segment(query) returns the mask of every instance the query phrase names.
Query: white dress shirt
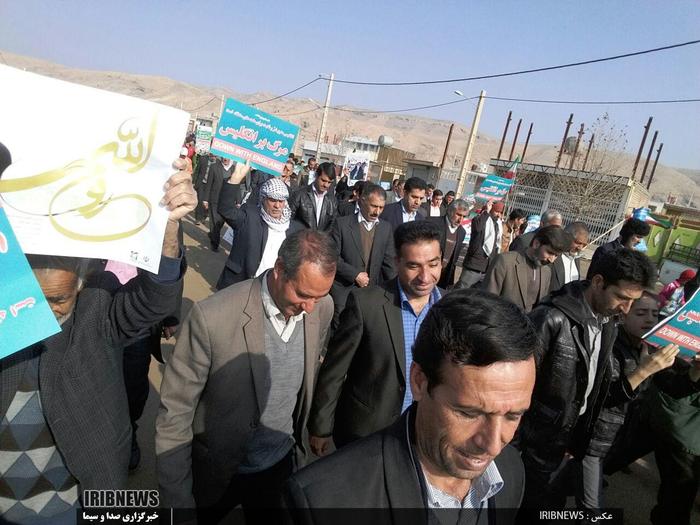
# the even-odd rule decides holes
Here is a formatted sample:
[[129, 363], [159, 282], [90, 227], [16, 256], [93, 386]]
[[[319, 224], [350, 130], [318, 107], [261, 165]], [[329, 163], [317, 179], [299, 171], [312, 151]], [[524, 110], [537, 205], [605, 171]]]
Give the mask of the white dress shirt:
[[316, 214], [317, 226], [320, 222], [320, 220], [322, 209], [323, 201], [325, 196], [327, 192], [319, 193], [314, 185], [312, 187], [313, 195], [315, 199], [316, 207]]
[[289, 341], [294, 331], [297, 322], [301, 322], [306, 311], [291, 317], [287, 320], [274, 302], [269, 291], [267, 280], [269, 275], [266, 273], [262, 279], [262, 288], [261, 293], [264, 312], [266, 316], [279, 336], [285, 343]]
[[358, 222], [362, 225], [364, 226], [367, 231], [371, 231], [378, 222], [378, 220], [372, 221], [367, 221], [364, 217], [358, 207], [358, 211], [356, 213], [358, 218]]

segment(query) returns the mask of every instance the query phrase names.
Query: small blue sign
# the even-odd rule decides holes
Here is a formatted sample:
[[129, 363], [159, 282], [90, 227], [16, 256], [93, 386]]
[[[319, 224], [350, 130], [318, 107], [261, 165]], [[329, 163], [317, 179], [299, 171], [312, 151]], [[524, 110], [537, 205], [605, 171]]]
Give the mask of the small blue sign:
[[0, 274], [2, 278], [2, 286], [0, 286], [0, 359], [5, 357], [59, 332], [61, 329], [47, 302], [12, 229], [4, 210], [0, 207]]
[[691, 298], [671, 316], [666, 318], [648, 333], [644, 335], [644, 339], [651, 344], [661, 347], [672, 343], [681, 347], [678, 357], [690, 361], [700, 352], [700, 290], [695, 292]]
[[497, 201], [503, 200], [510, 190], [514, 181], [511, 179], [504, 178], [493, 174], [489, 174], [484, 181], [476, 194], [476, 198], [484, 200]]
[[231, 98], [226, 101], [224, 110], [217, 127], [215, 136], [211, 145], [211, 152], [216, 155], [229, 158], [235, 161], [244, 163], [248, 161], [251, 168], [261, 170], [276, 175], [281, 174], [289, 155], [293, 150], [299, 127], [270, 114]]

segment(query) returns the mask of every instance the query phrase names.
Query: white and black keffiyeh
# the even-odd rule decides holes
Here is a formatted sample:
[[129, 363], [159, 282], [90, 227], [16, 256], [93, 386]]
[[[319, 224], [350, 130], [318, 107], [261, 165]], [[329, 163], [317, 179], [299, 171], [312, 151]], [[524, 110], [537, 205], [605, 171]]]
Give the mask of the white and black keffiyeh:
[[[279, 231], [284, 231], [288, 228], [291, 217], [291, 211], [288, 204], [289, 192], [285, 183], [279, 177], [274, 177], [264, 182], [260, 188], [259, 203], [259, 208], [261, 216], [268, 226]], [[263, 205], [263, 199], [268, 198], [275, 200], [285, 200], [285, 206], [283, 210], [282, 217], [278, 218], [274, 218], [267, 213]]]

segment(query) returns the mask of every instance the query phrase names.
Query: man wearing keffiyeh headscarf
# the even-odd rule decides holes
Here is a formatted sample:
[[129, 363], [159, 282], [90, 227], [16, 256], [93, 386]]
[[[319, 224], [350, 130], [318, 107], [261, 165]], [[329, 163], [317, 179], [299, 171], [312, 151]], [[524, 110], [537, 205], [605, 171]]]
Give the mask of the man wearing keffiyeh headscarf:
[[280, 246], [289, 233], [300, 229], [300, 225], [291, 221], [291, 211], [288, 204], [289, 190], [285, 183], [278, 177], [273, 177], [261, 185], [258, 204], [248, 203], [238, 208], [230, 204], [234, 201], [228, 198], [229, 188], [233, 184], [224, 184], [221, 195], [220, 212], [234, 232], [234, 238], [231, 251], [217, 283], [217, 289], [220, 290], [236, 283], [256, 277], [274, 265]]

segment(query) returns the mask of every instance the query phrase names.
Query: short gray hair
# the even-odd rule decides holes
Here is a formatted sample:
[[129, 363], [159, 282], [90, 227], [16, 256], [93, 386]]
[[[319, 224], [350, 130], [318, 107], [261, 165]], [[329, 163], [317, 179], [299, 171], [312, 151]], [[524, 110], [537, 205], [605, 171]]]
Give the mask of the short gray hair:
[[451, 214], [455, 212], [458, 208], [461, 209], [469, 210], [470, 206], [468, 202], [462, 199], [455, 199], [448, 205], [446, 213]]
[[541, 220], [541, 225], [544, 226], [549, 225], [553, 219], [558, 219], [563, 222], [563, 218], [560, 212], [553, 209], [545, 211], [542, 215]]

